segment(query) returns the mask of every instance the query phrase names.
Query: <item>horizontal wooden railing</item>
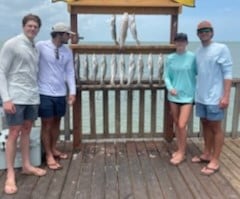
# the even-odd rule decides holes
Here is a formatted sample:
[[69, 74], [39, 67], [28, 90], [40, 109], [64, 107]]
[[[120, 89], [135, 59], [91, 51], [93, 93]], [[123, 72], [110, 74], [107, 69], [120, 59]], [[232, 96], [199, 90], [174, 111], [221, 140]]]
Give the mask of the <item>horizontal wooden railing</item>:
[[[124, 86], [119, 86], [115, 88], [111, 86], [106, 87], [87, 85], [82, 82], [82, 84], [78, 85], [78, 93], [80, 101], [75, 102], [80, 104], [80, 122], [80, 138], [85, 139], [117, 138], [142, 138], [163, 137], [163, 133], [164, 119], [164, 102], [166, 93], [164, 85], [160, 85], [155, 81], [152, 86], [148, 85], [144, 85], [128, 87]], [[233, 79], [232, 90], [229, 108], [226, 111], [226, 115], [223, 123], [223, 127], [225, 131], [225, 135], [234, 138], [239, 137], [240, 133], [239, 126], [240, 94], [240, 79]], [[194, 110], [188, 126], [188, 137], [196, 137], [201, 135], [201, 129], [199, 119], [195, 116], [195, 112]], [[66, 125], [64, 131], [65, 132], [70, 132], [70, 125]], [[70, 120], [69, 115], [65, 115], [65, 121], [69, 122]], [[146, 104], [146, 97], [149, 97], [148, 102], [150, 104]], [[149, 106], [148, 112], [146, 110], [146, 106]], [[126, 111], [120, 111], [123, 107]], [[89, 125], [83, 124], [85, 122], [89, 123]], [[122, 127], [123, 123], [126, 127]], [[68, 133], [66, 137], [70, 137]], [[87, 105], [89, 107], [82, 107]], [[88, 102], [86, 104], [82, 102]]]

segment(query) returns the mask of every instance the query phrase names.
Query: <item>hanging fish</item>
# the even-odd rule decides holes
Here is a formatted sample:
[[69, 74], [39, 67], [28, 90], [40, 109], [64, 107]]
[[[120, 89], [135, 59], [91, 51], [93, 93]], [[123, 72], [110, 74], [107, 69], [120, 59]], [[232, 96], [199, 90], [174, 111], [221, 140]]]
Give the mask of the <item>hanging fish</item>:
[[116, 16], [114, 15], [113, 14], [110, 20], [111, 30], [112, 39], [114, 40], [114, 41], [116, 45], [120, 45], [119, 44], [117, 40], [116, 25]]
[[112, 54], [111, 63], [111, 77], [110, 81], [111, 85], [115, 85], [115, 81], [117, 72], [117, 64], [116, 55], [114, 54]]
[[124, 84], [125, 72], [125, 61], [124, 56], [122, 53], [120, 56], [118, 66], [119, 64], [119, 69], [120, 83], [122, 86]]
[[122, 17], [120, 30], [119, 39], [119, 44], [121, 49], [123, 46], [124, 46], [127, 35], [128, 27], [128, 17], [129, 19], [128, 14], [129, 13], [125, 12]]
[[138, 69], [138, 84], [141, 84], [142, 78], [143, 77], [144, 63], [143, 59], [142, 54], [139, 54], [137, 65]]
[[136, 42], [138, 46], [139, 44], [140, 46], [140, 41], [138, 39], [136, 26], [135, 15], [133, 14], [129, 19], [129, 25], [130, 31], [132, 35], [132, 36]]
[[132, 82], [134, 78], [136, 67], [134, 56], [131, 52], [129, 59], [129, 65], [128, 76], [128, 80], [127, 85], [130, 85]]
[[159, 54], [158, 60], [157, 64], [158, 62], [158, 74], [159, 84], [163, 83], [162, 82], [164, 69], [163, 64], [163, 55], [161, 54]]
[[88, 55], [85, 55], [83, 61], [83, 77], [85, 80], [89, 80], [89, 64]]
[[101, 72], [100, 83], [103, 84], [104, 84], [105, 77], [106, 75], [106, 71], [107, 65], [106, 56], [104, 55], [103, 54], [100, 65], [101, 67]]
[[80, 56], [77, 52], [74, 57], [74, 61], [75, 73], [76, 79], [79, 80], [80, 78], [79, 79], [80, 75]]
[[149, 83], [152, 84], [153, 82], [153, 60], [151, 52], [148, 57], [148, 63], [147, 61], [149, 72]]
[[98, 62], [97, 58], [95, 54], [93, 54], [92, 57], [92, 80], [95, 81], [97, 80], [98, 68]]

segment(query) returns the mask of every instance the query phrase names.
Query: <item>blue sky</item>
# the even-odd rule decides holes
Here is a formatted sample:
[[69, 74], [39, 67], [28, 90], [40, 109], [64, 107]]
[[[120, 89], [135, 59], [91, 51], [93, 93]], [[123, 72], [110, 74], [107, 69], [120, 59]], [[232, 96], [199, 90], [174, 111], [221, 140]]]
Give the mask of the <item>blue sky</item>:
[[[179, 32], [184, 32], [188, 34], [190, 41], [198, 41], [196, 34], [196, 25], [202, 20], [206, 19], [212, 22], [215, 30], [214, 40], [219, 41], [239, 41], [240, 33], [240, 29], [239, 22], [240, 14], [239, 10], [240, 6], [240, 0], [196, 0], [196, 8], [183, 7], [182, 13], [179, 17]], [[69, 23], [69, 15], [66, 4], [61, 2], [57, 3], [51, 3], [51, 0], [16, 0], [12, 1], [8, 0], [0, 0], [0, 19], [1, 31], [0, 40], [4, 40], [17, 34], [21, 31], [21, 20], [24, 15], [30, 13], [38, 14], [42, 18], [43, 25], [37, 39], [40, 40], [49, 38], [49, 33], [53, 24], [57, 22], [62, 22]], [[144, 41], [148, 42], [155, 41], [169, 41], [169, 32], [170, 16], [152, 16], [136, 15], [136, 19], [137, 29], [140, 41]], [[79, 34], [85, 37], [85, 41], [112, 41], [111, 38], [109, 20], [112, 15], [79, 15]], [[117, 29], [120, 25], [121, 15], [117, 15]], [[126, 41], [134, 41], [129, 33]]]

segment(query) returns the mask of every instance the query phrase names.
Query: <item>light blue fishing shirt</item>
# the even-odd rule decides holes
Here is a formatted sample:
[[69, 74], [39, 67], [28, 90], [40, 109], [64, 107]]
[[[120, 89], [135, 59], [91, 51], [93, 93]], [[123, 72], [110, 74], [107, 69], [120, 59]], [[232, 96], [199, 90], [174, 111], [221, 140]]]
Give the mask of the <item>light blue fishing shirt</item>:
[[195, 89], [196, 83], [196, 61], [194, 53], [193, 53], [189, 51], [184, 52], [186, 53], [181, 54], [173, 53], [167, 56], [166, 61], [165, 59], [164, 75], [164, 79], [166, 87], [168, 91], [174, 89], [177, 91], [177, 95], [171, 95], [169, 91], [168, 94], [168, 100], [172, 102], [181, 103], [190, 103], [194, 102]]
[[196, 93], [195, 100], [196, 102], [208, 105], [218, 105], [220, 100], [223, 95], [224, 91], [224, 79], [232, 79], [232, 60], [230, 52], [228, 48], [225, 44], [216, 43], [212, 43], [205, 47], [203, 46], [199, 47], [196, 52], [197, 69], [198, 73], [197, 78]]
[[50, 39], [46, 41], [40, 41], [35, 45], [39, 51], [40, 56], [39, 57], [39, 68], [38, 79], [39, 93], [44, 95], [58, 97], [67, 95], [67, 91], [66, 82], [69, 89], [69, 95], [76, 95], [76, 89], [75, 76], [72, 51], [68, 47], [64, 45], [60, 46], [58, 50], [59, 59], [57, 59], [56, 54], [56, 47]]

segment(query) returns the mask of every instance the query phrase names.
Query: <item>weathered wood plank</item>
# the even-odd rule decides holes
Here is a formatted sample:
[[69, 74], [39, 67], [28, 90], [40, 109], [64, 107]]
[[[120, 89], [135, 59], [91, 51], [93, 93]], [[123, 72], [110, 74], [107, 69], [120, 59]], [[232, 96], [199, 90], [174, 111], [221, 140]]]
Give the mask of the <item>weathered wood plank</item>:
[[116, 164], [115, 143], [106, 143], [105, 146], [105, 180], [106, 178], [105, 187], [105, 199], [109, 199], [118, 198], [118, 180], [117, 175], [118, 167]]
[[96, 136], [96, 116], [95, 101], [95, 91], [91, 91], [90, 89], [89, 94], [89, 102], [90, 102], [89, 104], [90, 108], [89, 106], [90, 114], [90, 123], [91, 135], [94, 139]]
[[[181, 199], [188, 198], [192, 198], [193, 196], [188, 187], [188, 186], [182, 177], [181, 173], [179, 172], [178, 167], [174, 166], [170, 164], [169, 163], [170, 155], [166, 148], [164, 153], [160, 152], [161, 147], [162, 149], [162, 144], [158, 142], [156, 142], [156, 146], [158, 147], [162, 160], [163, 159], [166, 169], [166, 173], [167, 171], [168, 175], [172, 182], [174, 188], [177, 194], [178, 198], [183, 198]], [[187, 163], [183, 163], [181, 164], [185, 164]]]
[[92, 181], [91, 190], [91, 197], [89, 198], [96, 199], [94, 198], [103, 199], [105, 198], [105, 182], [106, 184], [105, 177], [105, 152], [104, 143], [98, 143], [97, 145], [97, 149], [92, 161], [93, 161]]
[[141, 165], [144, 178], [146, 185], [148, 196], [148, 197], [153, 199], [156, 198], [164, 198], [164, 196], [160, 188], [159, 180], [156, 175], [152, 167], [149, 163], [151, 160], [151, 156], [149, 157], [150, 154], [147, 153], [146, 148], [144, 142], [136, 142], [136, 145], [138, 157]]
[[132, 91], [128, 90], [130, 91], [127, 91], [127, 135], [128, 133], [129, 137], [132, 137], [132, 119], [133, 109], [132, 111], [133, 107], [133, 95]]
[[145, 122], [144, 120], [145, 116], [144, 118], [145, 102], [145, 92], [142, 88], [139, 92], [139, 135], [142, 137], [144, 137], [144, 124]]
[[175, 191], [172, 183], [166, 170], [166, 163], [165, 165], [163, 158], [162, 160], [162, 155], [159, 154], [161, 153], [165, 153], [166, 151], [164, 145], [158, 144], [158, 148], [156, 147], [155, 142], [151, 141], [152, 142], [146, 142], [146, 146], [148, 154], [152, 157], [150, 160], [152, 164], [154, 171], [155, 172], [159, 182], [161, 190], [162, 190], [164, 198], [166, 198], [177, 199], [178, 197], [176, 191]]
[[132, 182], [132, 187], [134, 194], [134, 198], [140, 199], [144, 199], [149, 198], [147, 191], [146, 185], [143, 174], [141, 166], [139, 161], [138, 156], [136, 152], [136, 147], [134, 142], [127, 142], [127, 144], [126, 144], [129, 163], [130, 173], [131, 178]]
[[[236, 188], [234, 184], [236, 179], [233, 178], [229, 168], [228, 169], [224, 163], [226, 160], [229, 164], [229, 162], [224, 154], [222, 152], [221, 157], [221, 167], [220, 172], [219, 172], [214, 175], [209, 177], [198, 174], [200, 183], [203, 179], [202, 186], [203, 184], [204, 188], [209, 195], [210, 197], [221, 198], [230, 198], [230, 196], [235, 199], [237, 195], [238, 197], [238, 193], [234, 190], [233, 191], [232, 187]], [[193, 154], [199, 154], [199, 148], [201, 151], [202, 147], [202, 142], [198, 142], [200, 141], [196, 139], [191, 139], [191, 142], [192, 140], [194, 144], [190, 145], [190, 147], [189, 151], [193, 152]], [[200, 173], [200, 169], [204, 166], [203, 165], [201, 166], [197, 165], [199, 169], [198, 173]], [[231, 186], [228, 181], [232, 181]], [[197, 164], [191, 164], [195, 166]]]
[[121, 102], [120, 98], [121, 100], [120, 90], [116, 90], [115, 95], [115, 130], [117, 137], [120, 137], [121, 131], [120, 127], [121, 121]]
[[[80, 173], [81, 169], [78, 167], [82, 165], [82, 152], [76, 152], [75, 154], [74, 152], [71, 158], [71, 163], [69, 167], [65, 182], [63, 188], [61, 196], [61, 199], [70, 198], [75, 198], [76, 193], [78, 193], [77, 187]], [[86, 149], [82, 149], [83, 151]]]
[[103, 107], [103, 127], [104, 131], [103, 129], [104, 132], [103, 132], [106, 138], [107, 136], [108, 138], [109, 132], [109, 105], [108, 101], [109, 103], [108, 96], [108, 90], [103, 90], [103, 101], [102, 99]]
[[130, 175], [130, 169], [128, 166], [128, 157], [126, 148], [126, 144], [121, 142], [118, 142], [116, 146], [116, 158], [117, 163], [116, 167], [118, 168], [118, 174], [119, 192], [119, 199], [133, 198], [133, 193]]
[[99, 54], [113, 54], [111, 53], [118, 54], [125, 54], [129, 53], [142, 54], [147, 54], [151, 52], [152, 54], [156, 54], [163, 53], [165, 54], [174, 52], [176, 50], [175, 45], [171, 44], [167, 45], [152, 45], [148, 46], [144, 45], [138, 46], [133, 46], [127, 45], [121, 48], [119, 46], [113, 45], [93, 45], [95, 46], [90, 45], [86, 45], [80, 44], [82, 45], [76, 44], [71, 44], [70, 46], [74, 53], [89, 54], [94, 54], [92, 53]]
[[[82, 157], [81, 164], [78, 165], [79, 173], [78, 181], [76, 187], [75, 197], [72, 198], [76, 199], [89, 199], [91, 196], [91, 189], [92, 179], [93, 163], [93, 159], [95, 155], [96, 151], [96, 143], [85, 143], [82, 152]], [[64, 199], [64, 197], [61, 198]]]
[[[60, 160], [59, 162], [63, 167], [63, 169], [55, 171], [53, 176], [52, 177], [51, 182], [49, 185], [48, 190], [45, 196], [45, 199], [56, 199], [60, 198], [62, 192], [66, 177], [68, 174], [69, 167], [71, 162], [71, 159], [69, 158], [65, 160]], [[66, 142], [62, 142], [64, 143], [60, 143], [60, 147], [62, 145], [61, 149], [60, 150], [68, 151], [68, 146]], [[70, 153], [67, 154], [71, 157], [72, 155], [71, 153], [69, 154]]]
[[156, 112], [157, 106], [156, 102], [157, 96], [157, 91], [156, 89], [152, 89], [151, 92], [151, 105], [150, 103], [151, 109], [151, 114], [150, 118], [151, 128], [151, 132], [154, 136], [156, 133]]

